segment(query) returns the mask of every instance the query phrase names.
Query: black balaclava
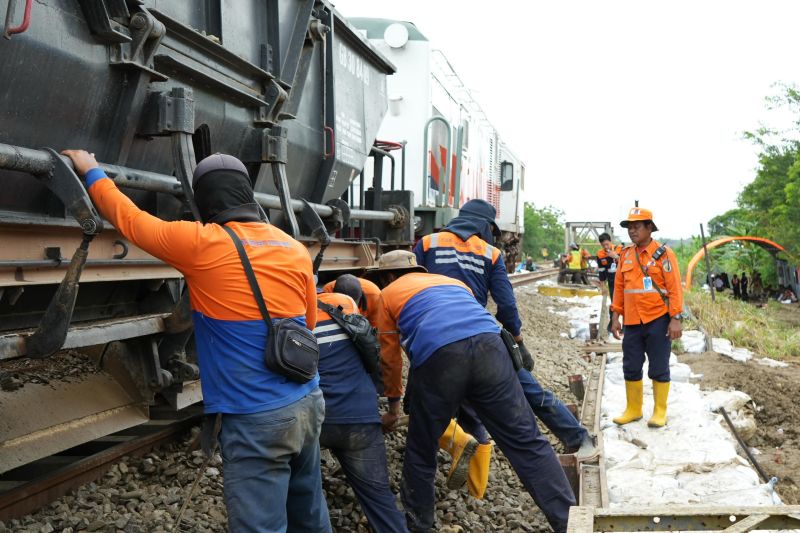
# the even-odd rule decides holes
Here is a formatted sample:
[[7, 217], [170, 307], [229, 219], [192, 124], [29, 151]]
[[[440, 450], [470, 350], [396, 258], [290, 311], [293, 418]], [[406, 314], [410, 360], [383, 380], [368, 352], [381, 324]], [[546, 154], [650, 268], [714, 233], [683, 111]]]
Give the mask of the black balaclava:
[[195, 169], [193, 179], [194, 197], [203, 223], [214, 223], [222, 225], [230, 221], [248, 222], [263, 221], [261, 211], [255, 201], [252, 186], [244, 164], [235, 157], [224, 154], [214, 154], [202, 160]]

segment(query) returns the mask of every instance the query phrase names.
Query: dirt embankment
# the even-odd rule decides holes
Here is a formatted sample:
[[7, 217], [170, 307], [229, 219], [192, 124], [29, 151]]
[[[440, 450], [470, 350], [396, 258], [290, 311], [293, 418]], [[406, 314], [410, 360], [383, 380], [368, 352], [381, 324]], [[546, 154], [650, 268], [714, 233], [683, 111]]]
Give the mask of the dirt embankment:
[[707, 352], [703, 354], [687, 354], [679, 357], [680, 361], [689, 364], [694, 372], [704, 375], [700, 385], [704, 390], [735, 389], [747, 393], [754, 400], [757, 432], [748, 442], [749, 446], [757, 449], [761, 453], [755, 457], [770, 476], [776, 476], [779, 480], [776, 489], [786, 504], [800, 504], [800, 407], [800, 367], [795, 362], [787, 368], [773, 368], [752, 362], [740, 363], [714, 353]]

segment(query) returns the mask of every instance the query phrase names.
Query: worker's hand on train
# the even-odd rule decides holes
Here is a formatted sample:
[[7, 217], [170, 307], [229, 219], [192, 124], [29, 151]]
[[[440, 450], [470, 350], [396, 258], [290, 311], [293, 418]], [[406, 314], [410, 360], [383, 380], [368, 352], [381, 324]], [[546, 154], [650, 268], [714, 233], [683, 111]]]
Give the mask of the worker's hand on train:
[[668, 328], [667, 336], [672, 340], [680, 339], [682, 335], [682, 321], [672, 318], [670, 321]]
[[620, 322], [620, 315], [615, 312], [612, 314], [611, 325], [611, 332], [615, 339], [621, 339], [621, 334], [622, 326]]
[[88, 171], [99, 166], [95, 158], [93, 153], [90, 153], [84, 150], [64, 150], [60, 153], [70, 158], [73, 164], [76, 173], [79, 177], [83, 178]]
[[400, 416], [401, 401], [396, 401], [394, 402], [389, 402], [389, 407], [388, 411], [384, 413], [381, 417], [381, 421], [382, 427], [384, 432], [389, 432], [393, 430], [396, 423]]

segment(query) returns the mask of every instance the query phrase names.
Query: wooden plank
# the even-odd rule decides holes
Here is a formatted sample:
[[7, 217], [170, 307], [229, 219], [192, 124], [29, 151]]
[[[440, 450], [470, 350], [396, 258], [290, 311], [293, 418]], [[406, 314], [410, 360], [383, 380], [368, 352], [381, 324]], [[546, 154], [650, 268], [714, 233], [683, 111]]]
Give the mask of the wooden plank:
[[567, 533], [590, 533], [594, 531], [594, 509], [590, 507], [578, 506], [574, 506], [570, 508], [567, 528]]
[[622, 352], [622, 344], [597, 344], [595, 345], [587, 345], [579, 347], [582, 352], [589, 353], [593, 352], [599, 354], [603, 353], [616, 352]]
[[769, 518], [769, 515], [765, 514], [753, 514], [723, 530], [723, 533], [745, 533], [750, 531]]
[[599, 517], [630, 516], [694, 516], [719, 515], [740, 515], [761, 514], [789, 516], [800, 512], [800, 505], [770, 506], [685, 506], [671, 505], [669, 506], [645, 506], [637, 508], [633, 512], [629, 509], [608, 509], [596, 510], [595, 515]]

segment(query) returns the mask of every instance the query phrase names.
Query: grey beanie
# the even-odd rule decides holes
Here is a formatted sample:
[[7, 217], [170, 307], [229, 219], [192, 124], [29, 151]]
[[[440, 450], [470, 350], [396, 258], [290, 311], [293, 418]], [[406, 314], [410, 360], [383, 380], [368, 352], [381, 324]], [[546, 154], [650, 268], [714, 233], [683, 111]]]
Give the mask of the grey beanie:
[[198, 164], [193, 173], [192, 188], [196, 188], [199, 179], [210, 172], [218, 170], [226, 170], [239, 172], [247, 177], [248, 173], [244, 164], [236, 157], [226, 154], [217, 153], [206, 157]]

